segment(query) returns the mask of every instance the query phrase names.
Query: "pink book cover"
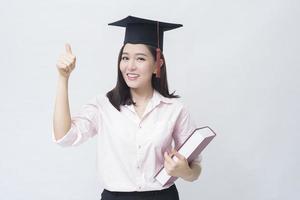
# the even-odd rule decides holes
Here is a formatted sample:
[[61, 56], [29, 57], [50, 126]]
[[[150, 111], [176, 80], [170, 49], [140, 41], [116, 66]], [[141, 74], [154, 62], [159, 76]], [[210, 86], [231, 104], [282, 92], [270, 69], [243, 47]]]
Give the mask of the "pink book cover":
[[[188, 155], [184, 155], [187, 159], [188, 163], [189, 163], [195, 159], [204, 149], [211, 141], [216, 135], [216, 134], [210, 127], [206, 126], [204, 127], [196, 128], [183, 143], [180, 147], [178, 147], [177, 151], [182, 154], [181, 151], [181, 150], [190, 138], [195, 134], [203, 134], [203, 137], [199, 139], [199, 138], [198, 137], [196, 143], [199, 140], [199, 143], [195, 149]], [[172, 183], [177, 180], [178, 177], [176, 177], [168, 175], [164, 169], [164, 166], [162, 166], [155, 176], [156, 179], [164, 186], [167, 184]], [[172, 159], [174, 156], [173, 154]]]

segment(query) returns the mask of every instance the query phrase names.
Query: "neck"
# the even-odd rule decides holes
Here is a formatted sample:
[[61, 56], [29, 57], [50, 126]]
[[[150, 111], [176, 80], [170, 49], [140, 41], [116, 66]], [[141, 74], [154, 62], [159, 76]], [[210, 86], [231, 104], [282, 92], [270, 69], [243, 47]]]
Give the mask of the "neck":
[[146, 88], [141, 89], [137, 88], [131, 88], [130, 90], [133, 101], [137, 103], [137, 105], [139, 105], [145, 103], [152, 97], [154, 90], [151, 86], [150, 88], [144, 89]]

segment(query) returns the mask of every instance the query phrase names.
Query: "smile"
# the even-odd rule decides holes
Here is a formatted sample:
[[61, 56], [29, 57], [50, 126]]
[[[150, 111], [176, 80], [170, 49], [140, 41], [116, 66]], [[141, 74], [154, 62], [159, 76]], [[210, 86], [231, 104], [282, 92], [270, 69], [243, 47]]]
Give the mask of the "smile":
[[139, 76], [140, 75], [132, 73], [128, 73], [126, 74], [129, 80], [136, 80]]

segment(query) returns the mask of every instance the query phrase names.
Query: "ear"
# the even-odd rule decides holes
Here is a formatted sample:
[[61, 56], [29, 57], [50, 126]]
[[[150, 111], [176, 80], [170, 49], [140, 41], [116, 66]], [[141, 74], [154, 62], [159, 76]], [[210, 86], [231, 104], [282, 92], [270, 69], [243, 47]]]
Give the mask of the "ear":
[[[162, 67], [164, 63], [163, 59], [160, 59], [160, 67]], [[154, 74], [158, 73], [157, 72], [157, 69], [156, 64], [155, 62], [155, 67]]]

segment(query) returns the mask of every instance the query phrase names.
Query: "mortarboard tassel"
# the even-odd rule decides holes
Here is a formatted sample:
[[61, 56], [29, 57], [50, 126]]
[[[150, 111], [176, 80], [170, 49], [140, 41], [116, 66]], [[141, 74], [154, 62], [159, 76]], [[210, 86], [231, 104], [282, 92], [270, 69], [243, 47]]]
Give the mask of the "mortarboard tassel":
[[156, 77], [159, 78], [160, 78], [160, 64], [161, 54], [161, 50], [162, 49], [158, 48], [156, 50], [156, 58], [157, 70]]

